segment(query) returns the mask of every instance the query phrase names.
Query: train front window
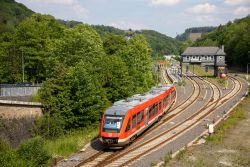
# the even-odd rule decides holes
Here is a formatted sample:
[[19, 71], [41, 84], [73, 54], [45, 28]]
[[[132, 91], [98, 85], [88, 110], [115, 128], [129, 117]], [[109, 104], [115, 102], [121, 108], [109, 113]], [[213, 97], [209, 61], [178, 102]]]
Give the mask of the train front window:
[[119, 116], [105, 116], [103, 128], [104, 133], [105, 132], [119, 132], [122, 125], [122, 123], [123, 117]]

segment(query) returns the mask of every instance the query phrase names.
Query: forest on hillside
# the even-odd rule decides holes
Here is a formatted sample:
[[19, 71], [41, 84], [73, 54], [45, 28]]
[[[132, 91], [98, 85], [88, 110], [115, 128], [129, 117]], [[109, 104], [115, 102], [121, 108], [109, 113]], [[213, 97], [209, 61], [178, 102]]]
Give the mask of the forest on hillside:
[[231, 21], [229, 22], [225, 25], [221, 25], [218, 27], [213, 31], [209, 33], [205, 34], [193, 44], [191, 45], [196, 46], [219, 46], [223, 45], [225, 46], [226, 58], [226, 63], [231, 67], [240, 67], [241, 69], [245, 69], [248, 62], [249, 64], [250, 60], [250, 16], [241, 19], [237, 19], [232, 22]]
[[16, 26], [27, 17], [28, 17], [34, 13], [34, 12], [27, 8], [27, 7], [20, 3], [18, 3], [13, 0], [1, 0], [0, 3], [0, 34], [6, 32], [14, 31], [15, 26]]
[[217, 27], [208, 26], [204, 26], [206, 27], [197, 27], [187, 28], [184, 33], [177, 35], [175, 38], [180, 41], [184, 41], [188, 40], [189, 34], [192, 33], [202, 33], [202, 34], [214, 31], [216, 28]]
[[2, 62], [0, 66], [0, 83], [19, 83], [23, 82], [22, 70], [24, 69], [24, 82], [43, 83], [43, 87], [40, 93], [44, 106], [44, 111], [50, 111], [50, 118], [55, 112], [58, 121], [59, 116], [65, 117], [61, 120], [66, 120], [64, 126], [68, 128], [82, 126], [86, 126], [98, 120], [103, 109], [110, 103], [137, 93], [141, 93], [147, 90], [155, 84], [151, 54], [151, 50], [144, 36], [140, 35], [135, 35], [132, 39], [128, 40], [122, 36], [111, 34], [107, 34], [102, 40], [99, 35], [91, 26], [84, 24], [80, 24], [72, 28], [68, 28], [58, 23], [53, 17], [48, 15], [35, 14], [19, 24], [14, 33], [6, 33], [1, 36], [0, 41], [0, 61]]
[[[66, 27], [58, 22], [55, 18], [49, 15], [34, 14], [20, 23], [16, 28], [14, 32], [8, 32], [1, 35], [0, 40], [0, 83], [19, 83], [23, 82], [22, 73], [24, 69], [24, 82], [43, 83], [42, 87], [39, 91], [38, 96], [43, 104], [43, 116], [37, 120], [32, 130], [35, 136], [41, 136], [44, 138], [55, 138], [81, 128], [97, 127], [100, 119], [105, 109], [115, 101], [126, 98], [134, 94], [142, 93], [147, 91], [157, 83], [156, 76], [153, 69], [153, 61], [151, 57], [151, 48], [143, 35], [136, 34], [129, 40], [123, 36], [109, 33], [102, 38], [92, 27], [86, 24], [79, 24], [71, 28]], [[34, 147], [43, 145], [40, 140], [32, 139], [23, 152], [29, 148], [35, 152]], [[5, 154], [0, 159], [5, 161], [14, 155], [10, 155], [9, 149], [2, 150], [2, 140], [0, 140], [0, 150]], [[36, 163], [40, 164], [48, 160], [45, 154], [40, 156], [45, 159], [38, 162], [31, 161], [31, 166], [36, 166]], [[23, 166], [21, 159], [18, 158], [18, 162]]]

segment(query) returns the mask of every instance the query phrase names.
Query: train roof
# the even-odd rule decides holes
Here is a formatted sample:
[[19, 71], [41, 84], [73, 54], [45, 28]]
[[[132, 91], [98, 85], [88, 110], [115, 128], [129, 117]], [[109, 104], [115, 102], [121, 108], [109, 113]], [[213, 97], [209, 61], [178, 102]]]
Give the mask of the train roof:
[[126, 114], [128, 110], [129, 110], [140, 104], [141, 104], [163, 93], [167, 90], [171, 88], [174, 85], [170, 84], [164, 84], [156, 87], [153, 87], [149, 92], [142, 94], [137, 94], [130, 97], [125, 100], [121, 100], [114, 103], [113, 106], [110, 107], [106, 110], [105, 115], [120, 115], [122, 116]]

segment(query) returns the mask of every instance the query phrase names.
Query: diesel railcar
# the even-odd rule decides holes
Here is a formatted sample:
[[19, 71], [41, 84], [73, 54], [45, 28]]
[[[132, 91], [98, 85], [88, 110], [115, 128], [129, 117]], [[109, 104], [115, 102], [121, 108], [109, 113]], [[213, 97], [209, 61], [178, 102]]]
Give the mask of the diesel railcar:
[[148, 92], [144, 94], [138, 94], [131, 97], [125, 100], [118, 101], [114, 103], [111, 107], [106, 110], [102, 117], [100, 125], [99, 140], [107, 147], [123, 147], [130, 143], [139, 135], [143, 132], [155, 122], [161, 118], [168, 110], [175, 101], [176, 99], [176, 91], [175, 85], [170, 84], [160, 85], [161, 86], [154, 87]]

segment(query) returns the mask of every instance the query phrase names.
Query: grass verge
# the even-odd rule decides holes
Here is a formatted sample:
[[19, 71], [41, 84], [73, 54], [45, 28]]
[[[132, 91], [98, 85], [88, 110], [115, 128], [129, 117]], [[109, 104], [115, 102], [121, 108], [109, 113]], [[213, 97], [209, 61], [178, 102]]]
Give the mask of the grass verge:
[[250, 97], [248, 97], [244, 99], [244, 101], [239, 104], [231, 113], [228, 118], [220, 123], [217, 128], [214, 134], [208, 137], [207, 140], [208, 142], [212, 142], [217, 144], [221, 142], [222, 141], [224, 136], [225, 136], [226, 131], [235, 125], [241, 120], [245, 119], [246, 118], [244, 112], [244, 106], [248, 103], [250, 103]]
[[66, 157], [82, 148], [83, 146], [96, 137], [97, 137], [98, 133], [98, 128], [96, 127], [88, 127], [90, 128], [85, 128], [80, 130], [76, 130], [68, 133], [53, 140], [46, 140], [45, 145], [46, 150], [48, 150], [52, 156], [53, 158], [58, 157]]

